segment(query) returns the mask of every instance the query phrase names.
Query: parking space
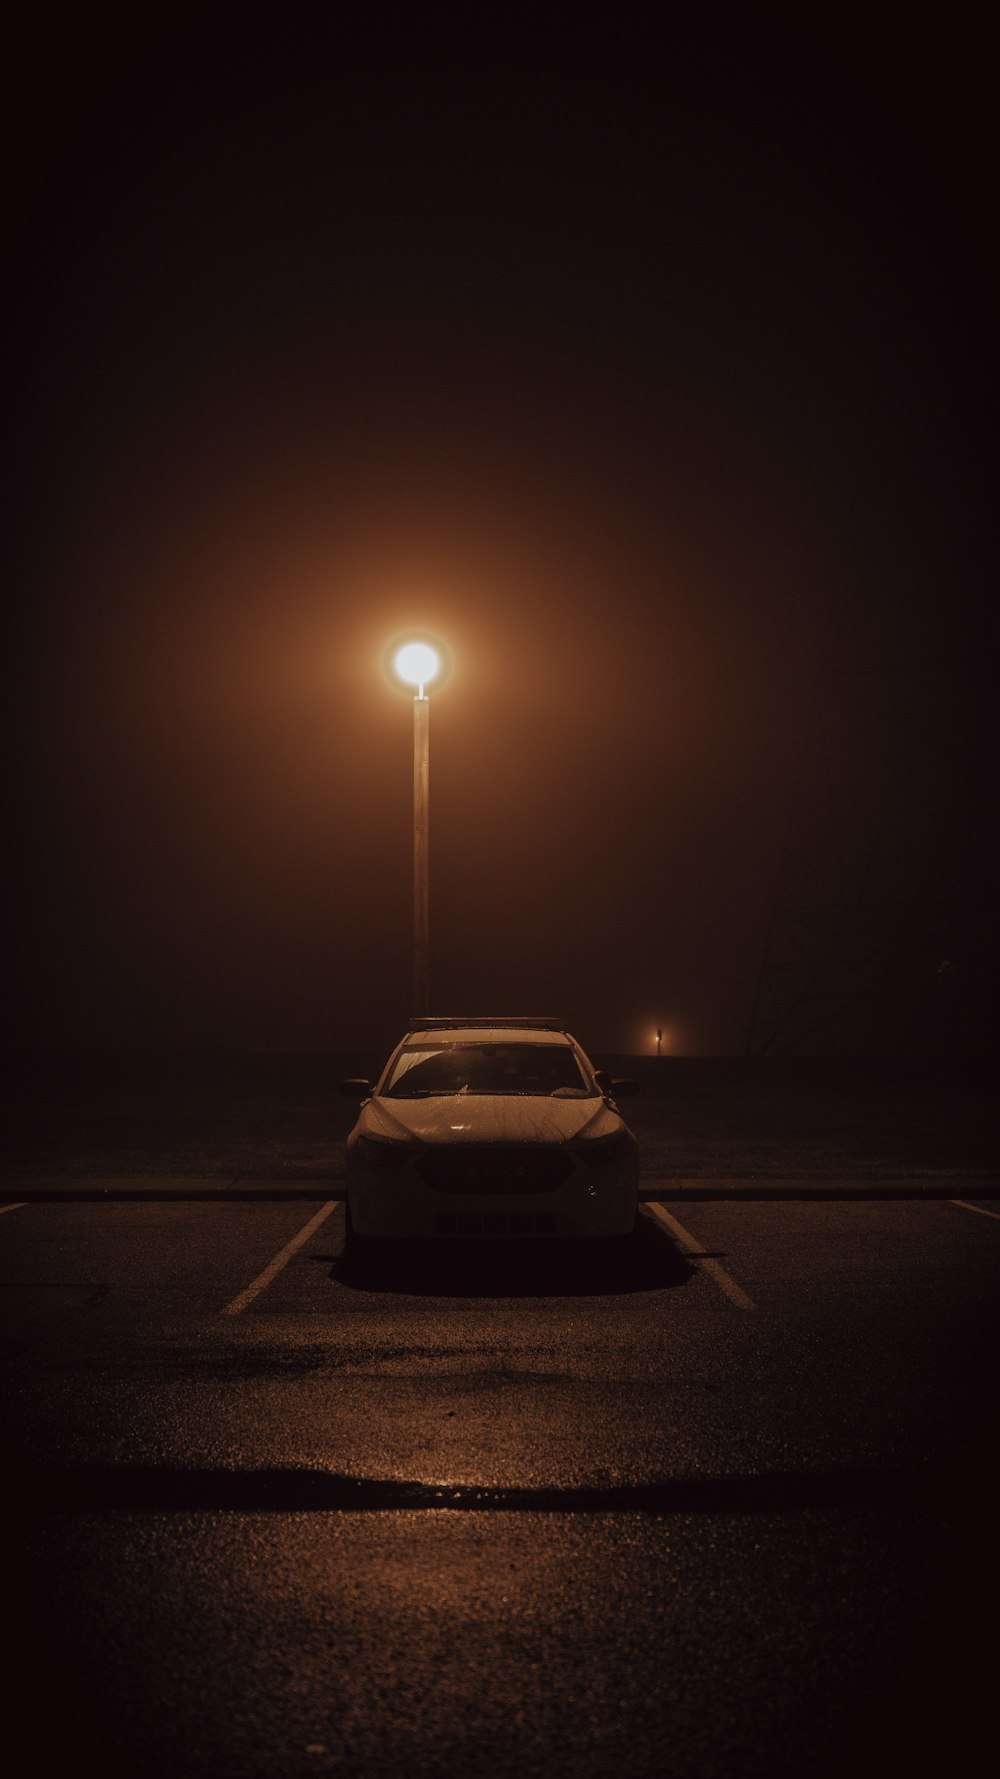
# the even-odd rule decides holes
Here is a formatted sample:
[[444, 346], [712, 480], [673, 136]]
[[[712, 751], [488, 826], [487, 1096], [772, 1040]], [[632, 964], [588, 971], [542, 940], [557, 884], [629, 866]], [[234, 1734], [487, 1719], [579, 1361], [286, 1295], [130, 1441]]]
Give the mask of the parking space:
[[700, 1270], [723, 1268], [759, 1309], [788, 1314], [818, 1293], [836, 1292], [839, 1298], [918, 1287], [940, 1302], [953, 1290], [960, 1296], [970, 1262], [1000, 1255], [990, 1227], [1000, 1222], [997, 1201], [962, 1202], [944, 1198], [904, 1200], [806, 1201], [705, 1201], [648, 1208], [685, 1232], [690, 1242], [684, 1249]]
[[879, 1291], [918, 1281], [939, 1301], [966, 1276], [971, 1258], [988, 1259], [1000, 1236], [1000, 1201], [956, 1197], [897, 1201], [740, 1201], [648, 1202], [642, 1208], [636, 1242], [602, 1270], [601, 1246], [506, 1240], [405, 1244], [361, 1268], [349, 1266], [345, 1254], [343, 1200], [309, 1201], [122, 1203], [6, 1204], [1, 1236], [7, 1292], [97, 1286], [125, 1300], [170, 1299], [178, 1308], [229, 1315], [346, 1313], [374, 1294], [400, 1300], [415, 1293], [426, 1301], [434, 1284], [448, 1297], [480, 1298], [485, 1280], [490, 1298], [524, 1299], [571, 1296], [574, 1281], [585, 1298], [676, 1294], [678, 1285], [706, 1284], [741, 1311], [790, 1309], [819, 1290]]
[[[923, 1698], [941, 1702], [904, 1744], [956, 1751], [985, 1691], [979, 1623], [997, 1586], [987, 1494], [1000, 1446], [993, 1380], [1000, 1343], [1000, 1221], [951, 1202], [699, 1204], [645, 1207], [630, 1258], [603, 1269], [557, 1253], [451, 1248], [436, 1261], [412, 1251], [383, 1275], [345, 1262], [343, 1203], [28, 1204], [0, 1218], [4, 1479], [19, 1531], [11, 1611], [27, 1670], [67, 1697], [74, 1745], [118, 1751], [122, 1770], [210, 1779], [237, 1750], [239, 1770], [289, 1779], [338, 1767], [367, 1775], [401, 1770], [398, 1724], [410, 1723], [409, 1771], [434, 1752], [447, 1776], [474, 1768], [484, 1723], [512, 1772], [529, 1745], [558, 1779], [661, 1772], [664, 1747], [681, 1779], [734, 1770], [840, 1779], [842, 1771], [881, 1773]], [[469, 1734], [455, 1740], [455, 1701]]]

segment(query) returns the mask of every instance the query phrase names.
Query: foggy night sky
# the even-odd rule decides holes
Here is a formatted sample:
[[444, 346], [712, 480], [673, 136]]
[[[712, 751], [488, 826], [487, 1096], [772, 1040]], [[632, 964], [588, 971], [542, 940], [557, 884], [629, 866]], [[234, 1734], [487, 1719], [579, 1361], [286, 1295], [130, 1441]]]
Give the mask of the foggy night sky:
[[[664, 10], [656, 30], [624, 7], [537, 11], [302, 6], [155, 6], [140, 19], [100, 11], [13, 38], [8, 75], [22, 106], [8, 133], [5, 575], [8, 617], [8, 1044], [346, 1049], [392, 1043], [410, 1011], [412, 706], [381, 677], [385, 643], [411, 624], [446, 638], [455, 668], [431, 705], [431, 956], [434, 1011], [556, 1011], [591, 1049], [650, 1050], [657, 1023], [676, 1052], [736, 1053], [746, 1032], [793, 784], [821, 683], [834, 687], [848, 782], [877, 783], [899, 734], [851, 716], [885, 669], [909, 715], [907, 768], [928, 854], [952, 827], [976, 837], [950, 864], [958, 902], [995, 892], [994, 279], [991, 267], [993, 131], [985, 26], [951, 7], [938, 34], [884, 8], [771, 5]], [[972, 998], [987, 967], [974, 950], [954, 962]]]

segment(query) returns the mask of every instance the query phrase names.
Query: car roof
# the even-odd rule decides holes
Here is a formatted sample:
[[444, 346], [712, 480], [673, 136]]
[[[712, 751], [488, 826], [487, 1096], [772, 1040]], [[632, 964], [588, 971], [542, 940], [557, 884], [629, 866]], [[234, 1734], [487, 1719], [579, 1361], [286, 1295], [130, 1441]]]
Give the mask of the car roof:
[[565, 1020], [552, 1016], [530, 1015], [477, 1015], [427, 1016], [413, 1017], [409, 1022], [409, 1030], [450, 1029], [488, 1026], [494, 1028], [543, 1029], [566, 1033]]
[[414, 1022], [403, 1042], [406, 1047], [416, 1047], [426, 1038], [459, 1042], [517, 1042], [537, 1044], [571, 1046], [574, 1041], [561, 1025], [527, 1021], [477, 1019], [464, 1021], [431, 1020]]

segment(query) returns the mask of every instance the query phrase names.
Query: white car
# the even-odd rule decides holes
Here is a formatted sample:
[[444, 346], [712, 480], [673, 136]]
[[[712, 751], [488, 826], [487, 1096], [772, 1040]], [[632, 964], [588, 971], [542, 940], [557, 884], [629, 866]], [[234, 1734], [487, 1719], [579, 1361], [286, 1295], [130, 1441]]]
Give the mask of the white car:
[[615, 1238], [633, 1233], [638, 1207], [638, 1144], [616, 1108], [615, 1096], [638, 1091], [637, 1081], [614, 1081], [596, 1068], [558, 1020], [482, 1018], [416, 1020], [393, 1052], [374, 1088], [367, 1080], [343, 1081], [340, 1091], [363, 1102], [347, 1143], [347, 1227], [349, 1248], [373, 1247], [380, 1238], [554, 1237]]

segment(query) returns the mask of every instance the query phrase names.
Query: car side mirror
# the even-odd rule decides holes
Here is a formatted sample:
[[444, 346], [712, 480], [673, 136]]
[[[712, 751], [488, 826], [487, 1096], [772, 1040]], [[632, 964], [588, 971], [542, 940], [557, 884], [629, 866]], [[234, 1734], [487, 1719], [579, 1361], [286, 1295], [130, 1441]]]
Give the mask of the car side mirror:
[[340, 1092], [342, 1096], [359, 1101], [371, 1096], [372, 1090], [371, 1084], [367, 1079], [359, 1078], [351, 1078], [340, 1081]]
[[601, 1069], [595, 1069], [595, 1079], [603, 1094], [607, 1097], [614, 1099], [620, 1097], [635, 1096], [639, 1091], [639, 1083], [637, 1079], [627, 1078], [613, 1078], [607, 1070]]

